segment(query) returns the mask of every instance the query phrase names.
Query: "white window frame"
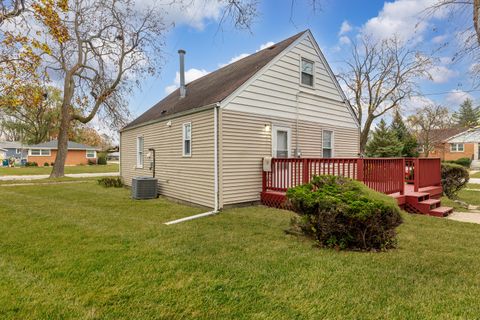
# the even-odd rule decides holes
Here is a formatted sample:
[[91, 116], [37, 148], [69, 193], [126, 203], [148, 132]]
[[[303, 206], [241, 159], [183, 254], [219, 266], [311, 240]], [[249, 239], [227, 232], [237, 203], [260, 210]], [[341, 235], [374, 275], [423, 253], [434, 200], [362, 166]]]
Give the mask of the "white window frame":
[[[185, 157], [191, 157], [192, 155], [192, 122], [182, 123], [182, 156]], [[186, 153], [185, 150], [185, 142], [188, 141], [190, 142], [189, 147], [189, 153]], [[190, 128], [190, 135], [189, 139], [187, 139], [186, 134], [186, 127], [189, 126]]]
[[[136, 139], [136, 168], [143, 168], [144, 164], [144, 136], [137, 136]], [[142, 147], [140, 151], [140, 142], [139, 144], [140, 138], [142, 142]]]
[[[51, 150], [49, 149], [29, 149], [28, 155], [31, 156], [36, 157], [47, 156], [51, 156]], [[39, 154], [33, 154], [32, 151], [34, 150], [38, 150], [39, 152]]]
[[16, 147], [15, 152], [16, 154], [20, 154], [21, 153], [21, 149], [17, 148]]
[[287, 157], [290, 158], [291, 156], [291, 128], [286, 126], [279, 126], [273, 125], [272, 128], [271, 150], [272, 157], [276, 158], [277, 148], [276, 150], [277, 140], [277, 132], [280, 131], [286, 131], [287, 133]]
[[[96, 150], [86, 150], [86, 158], [89, 159], [95, 159], [97, 157], [96, 152]], [[93, 156], [91, 157], [89, 157], [89, 152], [93, 152]]]
[[[299, 82], [300, 80], [300, 85], [305, 87], [308, 88], [315, 88], [315, 66], [315, 62], [312, 60], [305, 57], [300, 57], [300, 67], [299, 69], [300, 73], [300, 77]], [[309, 62], [312, 63], [312, 85], [306, 84], [305, 85], [302, 81], [303, 65], [303, 61]]]
[[333, 130], [323, 129], [322, 130], [322, 135], [321, 140], [322, 138], [322, 142], [321, 149], [322, 147], [321, 154], [322, 158], [324, 158], [324, 149], [328, 149], [324, 147], [324, 132], [330, 132], [331, 134], [331, 145], [329, 150], [331, 150], [331, 158], [334, 158], [335, 156], [335, 152], [334, 148], [335, 144], [334, 143], [335, 139], [335, 135]]
[[[465, 148], [464, 149], [464, 144], [462, 143], [450, 143], [450, 152], [464, 152]], [[461, 151], [459, 147], [461, 146]]]
[[419, 153], [425, 153], [425, 149], [424, 146], [419, 146], [417, 150]]

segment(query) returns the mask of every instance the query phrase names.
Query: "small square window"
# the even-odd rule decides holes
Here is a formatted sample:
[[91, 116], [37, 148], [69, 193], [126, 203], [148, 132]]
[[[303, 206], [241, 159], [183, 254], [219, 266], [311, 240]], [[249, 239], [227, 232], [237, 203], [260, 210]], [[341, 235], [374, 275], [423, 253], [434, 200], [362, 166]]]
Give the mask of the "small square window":
[[311, 61], [304, 59], [302, 59], [301, 64], [301, 84], [313, 87], [314, 83], [314, 63]]
[[90, 158], [96, 158], [96, 151], [94, 150], [86, 150], [86, 158], [92, 159]]

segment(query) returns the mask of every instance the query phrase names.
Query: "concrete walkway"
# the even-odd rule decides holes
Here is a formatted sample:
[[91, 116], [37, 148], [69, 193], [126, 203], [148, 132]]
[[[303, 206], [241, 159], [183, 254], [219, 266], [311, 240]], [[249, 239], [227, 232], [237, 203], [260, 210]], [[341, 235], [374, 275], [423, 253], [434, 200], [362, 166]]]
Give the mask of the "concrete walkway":
[[[44, 179], [49, 178], [49, 175], [12, 175], [10, 176], [0, 176], [0, 181], [5, 181], [26, 180], [33, 180]], [[107, 173], [89, 173], [69, 174], [65, 174], [66, 177], [77, 178], [99, 177], [110, 176], [117, 176], [120, 174], [117, 172], [109, 172]]]
[[478, 184], [480, 184], [480, 178], [470, 178], [469, 181], [469, 183]]
[[480, 214], [479, 210], [474, 212], [454, 212], [447, 217], [447, 219], [463, 222], [466, 222], [480, 224]]

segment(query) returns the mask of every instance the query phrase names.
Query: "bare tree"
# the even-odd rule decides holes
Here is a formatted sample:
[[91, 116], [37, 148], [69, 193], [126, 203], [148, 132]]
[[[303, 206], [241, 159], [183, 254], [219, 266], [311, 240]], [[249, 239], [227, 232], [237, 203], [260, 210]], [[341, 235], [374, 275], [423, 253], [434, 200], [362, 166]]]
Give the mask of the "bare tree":
[[353, 42], [351, 56], [346, 62], [346, 71], [340, 74], [339, 78], [343, 81], [348, 90], [347, 91], [359, 121], [362, 125], [360, 140], [360, 151], [364, 152], [371, 126], [375, 120], [394, 108], [399, 107], [404, 100], [417, 93], [417, 79], [424, 77], [429, 77], [427, 70], [431, 63], [429, 58], [406, 46], [396, 37], [375, 42], [368, 37], [363, 37], [360, 43]]
[[423, 146], [425, 156], [428, 157], [429, 153], [434, 150], [435, 146], [439, 145], [444, 137], [441, 133], [442, 130], [450, 128], [452, 124], [451, 117], [447, 108], [440, 105], [429, 104], [421, 107], [416, 110], [415, 114], [410, 116], [407, 121], [407, 122], [413, 131], [418, 140], [420, 145]]

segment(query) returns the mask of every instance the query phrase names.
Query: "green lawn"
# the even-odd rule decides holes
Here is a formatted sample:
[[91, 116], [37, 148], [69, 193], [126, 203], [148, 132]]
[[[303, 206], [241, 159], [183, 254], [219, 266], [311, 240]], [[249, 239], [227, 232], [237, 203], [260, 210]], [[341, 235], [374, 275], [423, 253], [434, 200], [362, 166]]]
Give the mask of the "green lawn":
[[474, 319], [480, 314], [478, 299], [480, 295], [480, 225], [451, 221], [439, 218], [405, 215], [405, 223], [399, 228], [399, 248], [385, 253], [339, 252], [314, 248], [311, 242], [284, 233], [292, 216], [291, 212], [261, 207], [249, 207], [227, 210], [218, 215], [169, 226], [162, 224], [168, 220], [202, 212], [202, 208], [194, 208], [172, 203], [164, 199], [135, 201], [129, 199], [129, 191], [124, 189], [105, 189], [92, 182], [75, 184], [10, 187], [0, 187], [0, 319], [299, 319], [452, 319]]
[[[458, 195], [458, 199], [471, 205], [480, 206], [480, 191], [470, 190], [461, 190]], [[446, 197], [442, 197], [442, 205], [452, 207], [454, 208], [454, 211], [468, 212], [469, 210], [463, 207], [459, 204], [451, 200]], [[466, 188], [469, 189], [480, 189], [480, 184], [468, 184]]]
[[469, 176], [472, 178], [480, 178], [480, 172], [476, 172], [478, 173], [472, 174]]
[[[107, 165], [93, 165], [71, 166], [65, 166], [65, 174], [86, 173], [94, 173], [119, 172], [119, 164], [109, 164]], [[52, 167], [0, 167], [0, 176], [5, 175], [39, 175], [50, 174]]]

